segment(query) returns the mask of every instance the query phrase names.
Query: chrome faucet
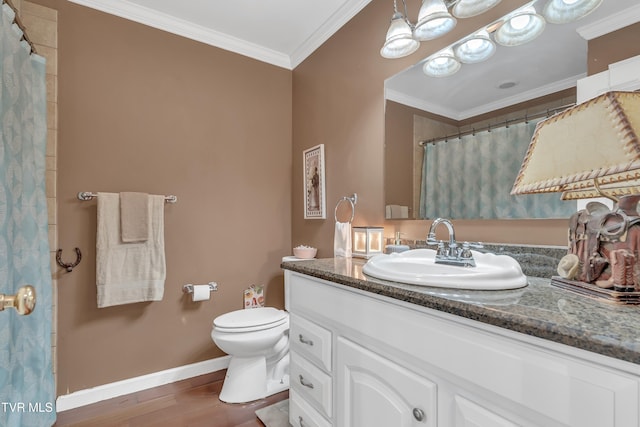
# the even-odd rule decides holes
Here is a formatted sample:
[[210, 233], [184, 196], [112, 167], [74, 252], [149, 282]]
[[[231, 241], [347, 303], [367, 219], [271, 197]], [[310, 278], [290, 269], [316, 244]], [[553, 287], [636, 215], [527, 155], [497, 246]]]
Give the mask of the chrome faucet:
[[[471, 248], [482, 248], [482, 243], [474, 243], [464, 242], [460, 248], [455, 238], [455, 233], [453, 225], [450, 220], [443, 218], [437, 218], [432, 223], [429, 230], [426, 241], [428, 245], [437, 245], [438, 247], [435, 259], [435, 263], [473, 267], [476, 265], [471, 252]], [[439, 224], [444, 224], [449, 232], [449, 239], [448, 246], [441, 240], [436, 240], [435, 231]]]

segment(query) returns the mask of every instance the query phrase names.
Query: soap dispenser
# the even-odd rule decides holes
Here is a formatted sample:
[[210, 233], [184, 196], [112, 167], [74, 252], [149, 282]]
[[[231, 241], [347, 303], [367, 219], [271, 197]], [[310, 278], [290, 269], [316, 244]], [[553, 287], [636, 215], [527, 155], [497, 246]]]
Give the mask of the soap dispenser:
[[385, 248], [385, 253], [387, 254], [404, 252], [410, 250], [410, 247], [407, 245], [403, 245], [401, 242], [400, 232], [396, 232], [395, 237], [394, 244], [386, 245]]

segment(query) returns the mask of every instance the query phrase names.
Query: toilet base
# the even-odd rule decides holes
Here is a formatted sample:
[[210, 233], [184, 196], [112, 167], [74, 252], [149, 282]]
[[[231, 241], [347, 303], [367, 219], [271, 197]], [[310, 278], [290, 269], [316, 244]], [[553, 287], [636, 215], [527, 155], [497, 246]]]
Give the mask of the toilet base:
[[289, 376], [287, 373], [281, 378], [272, 379], [267, 377], [267, 369], [265, 357], [232, 357], [230, 361], [219, 397], [220, 400], [227, 403], [244, 403], [264, 398], [285, 390], [289, 389]]

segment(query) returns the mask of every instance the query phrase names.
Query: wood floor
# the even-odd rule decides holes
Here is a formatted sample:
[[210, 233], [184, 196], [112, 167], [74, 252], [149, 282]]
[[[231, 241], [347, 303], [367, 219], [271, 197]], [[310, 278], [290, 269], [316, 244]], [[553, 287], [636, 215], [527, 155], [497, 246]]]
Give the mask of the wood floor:
[[83, 427], [140, 427], [144, 426], [165, 427], [265, 427], [255, 415], [256, 410], [288, 398], [288, 390], [265, 399], [245, 404], [227, 404], [218, 399], [224, 377], [225, 370], [214, 373], [205, 375], [115, 398], [59, 413], [55, 427], [72, 426]]

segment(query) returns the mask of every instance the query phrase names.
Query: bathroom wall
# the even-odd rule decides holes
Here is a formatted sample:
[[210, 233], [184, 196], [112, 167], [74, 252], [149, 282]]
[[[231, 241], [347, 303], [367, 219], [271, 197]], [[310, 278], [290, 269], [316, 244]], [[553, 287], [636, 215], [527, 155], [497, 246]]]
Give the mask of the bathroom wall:
[[640, 44], [638, 40], [640, 36], [640, 23], [635, 23], [612, 33], [594, 39], [589, 41], [588, 46], [589, 55], [588, 62], [588, 74], [591, 75], [608, 70], [608, 64], [614, 63], [634, 56], [640, 55]]
[[[430, 221], [384, 221], [384, 179], [383, 164], [384, 140], [384, 80], [463, 36], [458, 27], [444, 37], [423, 44], [416, 54], [397, 60], [384, 60], [379, 53], [392, 12], [392, 3], [385, 0], [374, 0], [293, 72], [293, 207], [292, 218], [294, 242], [318, 246], [320, 256], [333, 256], [333, 210], [336, 202], [341, 196], [357, 192], [359, 197], [354, 225], [385, 225], [385, 236], [390, 237], [398, 230], [408, 239], [424, 239]], [[545, 245], [567, 245], [567, 219], [549, 220], [456, 220], [456, 235], [465, 240], [504, 243]], [[301, 154], [304, 149], [319, 143], [325, 143], [328, 215], [325, 221], [303, 219]], [[527, 2], [504, 2], [482, 15], [488, 21], [500, 17], [506, 10]], [[621, 56], [634, 56], [626, 52], [638, 47], [628, 48], [629, 42], [617, 47], [625, 49]], [[638, 28], [631, 28], [633, 37], [638, 38]], [[417, 16], [417, 10], [409, 10], [409, 16]], [[466, 20], [470, 26], [476, 25], [471, 21], [479, 17]]]
[[[59, 395], [224, 355], [209, 338], [214, 316], [242, 307], [242, 290], [252, 284], [267, 284], [267, 304], [283, 307], [283, 276], [280, 267], [281, 257], [291, 252], [291, 110], [292, 72], [62, 0], [35, 0], [58, 11], [59, 37], [58, 87], [59, 121], [57, 193], [58, 197], [58, 243], [67, 262], [75, 258], [74, 247], [82, 249], [82, 263], [70, 273], [62, 272], [58, 276], [57, 387]], [[96, 201], [79, 201], [76, 196], [79, 191], [133, 191], [177, 195], [178, 203], [165, 205], [165, 236], [167, 271], [164, 299], [160, 302], [139, 303], [100, 309], [96, 308], [95, 263]], [[182, 295], [183, 284], [204, 282], [218, 281], [219, 289], [208, 302], [193, 303]]]

